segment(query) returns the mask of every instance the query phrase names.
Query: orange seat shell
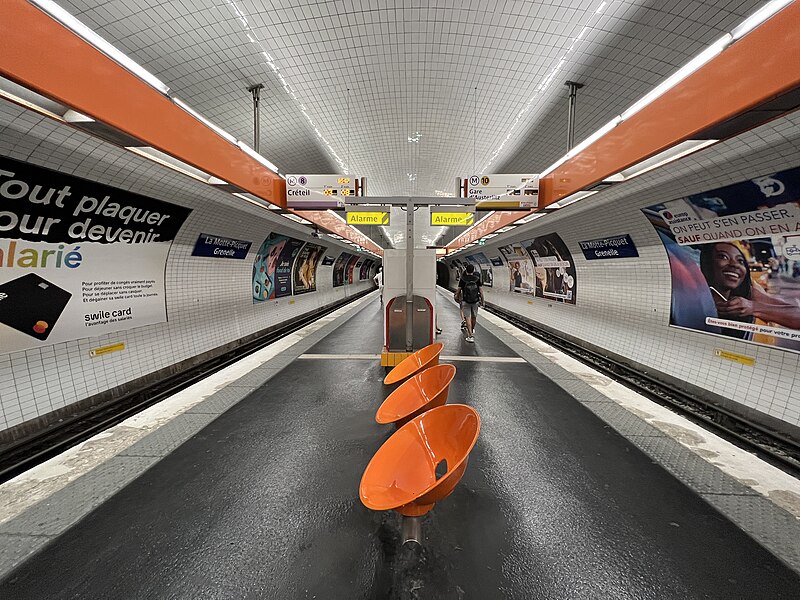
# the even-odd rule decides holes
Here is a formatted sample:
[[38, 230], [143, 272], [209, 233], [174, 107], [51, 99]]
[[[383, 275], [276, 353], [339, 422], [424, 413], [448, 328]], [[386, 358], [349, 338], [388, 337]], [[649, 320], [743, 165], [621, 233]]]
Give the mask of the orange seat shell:
[[447, 400], [450, 385], [456, 373], [456, 367], [449, 364], [441, 364], [429, 368], [411, 377], [404, 382], [388, 396], [376, 413], [376, 422], [383, 424], [394, 423], [398, 429], [409, 421], [423, 412], [445, 404]]
[[[391, 436], [377, 451], [366, 468], [360, 484], [360, 497], [363, 504], [373, 510], [396, 510], [405, 516], [419, 516], [429, 511], [435, 503], [451, 493], [465, 471], [469, 453], [476, 443], [480, 429], [480, 417], [474, 409], [466, 405], [454, 404], [434, 408], [414, 418]], [[436, 467], [443, 460], [447, 460], [448, 470], [440, 479], [436, 480]]]
[[443, 343], [434, 343], [415, 352], [402, 361], [391, 370], [386, 376], [384, 380], [384, 384], [391, 385], [399, 382], [407, 378], [424, 369], [438, 364], [439, 356], [443, 348]]

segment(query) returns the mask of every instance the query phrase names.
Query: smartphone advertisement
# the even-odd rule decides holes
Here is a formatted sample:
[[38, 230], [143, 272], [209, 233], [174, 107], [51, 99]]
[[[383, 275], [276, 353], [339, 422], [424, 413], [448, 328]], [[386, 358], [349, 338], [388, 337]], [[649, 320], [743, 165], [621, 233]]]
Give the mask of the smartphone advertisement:
[[795, 168], [641, 209], [660, 237], [669, 258], [672, 284], [670, 325], [794, 351], [800, 351], [800, 168]]
[[166, 321], [165, 274], [166, 259], [173, 240], [190, 213], [190, 209], [0, 156], [0, 353], [7, 353], [100, 335]]

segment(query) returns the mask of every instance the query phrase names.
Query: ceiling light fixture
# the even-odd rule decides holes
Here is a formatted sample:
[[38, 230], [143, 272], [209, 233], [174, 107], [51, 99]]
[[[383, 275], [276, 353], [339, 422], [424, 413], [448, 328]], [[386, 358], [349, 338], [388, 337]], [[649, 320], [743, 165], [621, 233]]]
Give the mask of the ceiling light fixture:
[[169, 94], [169, 87], [140, 65], [89, 28], [52, 0], [31, 0], [31, 2], [100, 51], [145, 82], [165, 95]]
[[210, 183], [211, 176], [204, 172], [190, 165], [156, 149], [151, 147], [126, 147], [127, 150], [151, 161], [199, 181], [203, 183]]
[[279, 170], [278, 167], [251, 148], [248, 145], [241, 141], [238, 141], [237, 144], [243, 151], [258, 162], [272, 171], [277, 174]]
[[743, 37], [759, 25], [790, 4], [793, 0], [772, 0], [763, 6], [747, 18], [731, 32], [733, 40], [737, 40]]
[[187, 112], [195, 118], [214, 131], [219, 135], [234, 145], [238, 144], [236, 138], [198, 113], [178, 98], [172, 97], [172, 101], [182, 109]]

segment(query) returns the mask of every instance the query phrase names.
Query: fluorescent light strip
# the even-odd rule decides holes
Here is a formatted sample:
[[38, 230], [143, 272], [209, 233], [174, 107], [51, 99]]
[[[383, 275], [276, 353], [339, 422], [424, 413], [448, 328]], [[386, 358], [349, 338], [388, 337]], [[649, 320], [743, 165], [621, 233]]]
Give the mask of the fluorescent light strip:
[[525, 224], [531, 221], [544, 216], [546, 214], [541, 212], [537, 212], [519, 219], [512, 224], [517, 225]]
[[172, 96], [172, 101], [182, 109], [187, 112], [195, 118], [214, 131], [219, 135], [228, 141], [233, 144], [237, 144], [236, 138], [198, 113], [178, 98]]
[[64, 123], [63, 113], [57, 114], [43, 105], [47, 104], [51, 104], [53, 109], [57, 107], [61, 110], [66, 111], [66, 108], [53, 102], [46, 98], [12, 82], [4, 78], [0, 77], [0, 98], [4, 98], [8, 100], [40, 114], [60, 122]]
[[209, 183], [209, 175], [169, 155], [150, 147], [126, 147], [127, 150], [149, 160], [192, 178], [203, 183]]
[[244, 152], [261, 164], [271, 170], [277, 174], [279, 170], [278, 167], [258, 153], [242, 141], [238, 141], [237, 144]]
[[763, 6], [750, 16], [745, 19], [742, 23], [735, 28], [731, 32], [733, 40], [739, 40], [762, 23], [790, 4], [793, 0], [772, 0]]
[[34, 4], [79, 36], [145, 82], [165, 95], [169, 94], [169, 87], [144, 68], [85, 25], [57, 4], [51, 0], [29, 0]]
[[298, 223], [305, 225], [311, 225], [311, 222], [303, 218], [298, 215], [291, 213], [284, 213], [283, 216], [288, 219], [292, 220]]
[[620, 176], [626, 181], [650, 171], [682, 158], [720, 141], [712, 138], [711, 140], [687, 140], [672, 147], [616, 174], [612, 177]]

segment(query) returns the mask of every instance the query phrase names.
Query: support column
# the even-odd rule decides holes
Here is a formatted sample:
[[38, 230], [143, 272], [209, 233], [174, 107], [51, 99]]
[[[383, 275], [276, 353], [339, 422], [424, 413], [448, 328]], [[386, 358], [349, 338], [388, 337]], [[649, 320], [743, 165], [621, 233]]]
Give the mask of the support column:
[[254, 123], [254, 128], [253, 149], [258, 153], [260, 153], [260, 91], [264, 88], [264, 84], [257, 84], [248, 88], [253, 97]]
[[413, 352], [413, 321], [414, 313], [413, 296], [414, 292], [413, 288], [414, 254], [414, 203], [413, 198], [408, 198], [406, 205], [406, 250], [407, 254], [406, 261], [406, 351]]
[[574, 144], [575, 111], [577, 92], [577, 90], [585, 86], [582, 84], [571, 81], [566, 81], [565, 84], [569, 89], [569, 103], [568, 110], [567, 133], [567, 150], [573, 149]]

